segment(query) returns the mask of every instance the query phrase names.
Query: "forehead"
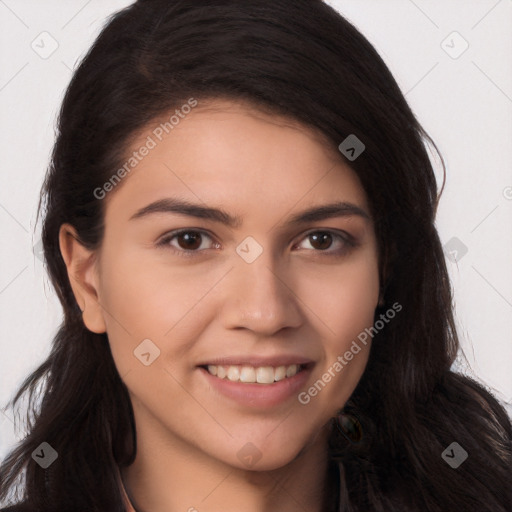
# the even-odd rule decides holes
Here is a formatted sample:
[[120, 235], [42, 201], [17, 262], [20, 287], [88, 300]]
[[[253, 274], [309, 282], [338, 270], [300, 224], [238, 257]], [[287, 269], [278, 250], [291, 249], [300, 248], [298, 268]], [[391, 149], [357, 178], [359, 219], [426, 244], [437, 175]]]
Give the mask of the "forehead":
[[[169, 129], [169, 114], [149, 124], [132, 142], [126, 156], [126, 162], [131, 161], [122, 180], [107, 197], [107, 212], [122, 211], [127, 215], [151, 201], [177, 195], [193, 201], [224, 205], [225, 209], [235, 209], [234, 213], [246, 211], [256, 212], [260, 218], [275, 216], [297, 206], [344, 200], [368, 209], [366, 196], [357, 176], [327, 139], [313, 129], [293, 120], [264, 112], [248, 105], [223, 101], [217, 101], [201, 105], [179, 119], [178, 123]], [[167, 132], [161, 126], [167, 126]]]

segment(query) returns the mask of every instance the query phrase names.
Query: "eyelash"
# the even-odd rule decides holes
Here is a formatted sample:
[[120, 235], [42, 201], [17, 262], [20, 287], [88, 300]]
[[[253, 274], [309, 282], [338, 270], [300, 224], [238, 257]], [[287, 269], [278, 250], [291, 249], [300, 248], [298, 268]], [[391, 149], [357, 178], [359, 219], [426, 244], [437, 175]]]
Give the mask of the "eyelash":
[[[357, 246], [357, 242], [352, 236], [347, 233], [343, 235], [335, 231], [329, 230], [313, 230], [315, 231], [310, 231], [303, 236], [303, 240], [314, 234], [329, 234], [343, 243], [343, 247], [341, 249], [333, 250], [328, 249], [324, 250], [316, 249], [309, 249], [324, 256], [331, 257], [338, 257], [347, 253], [352, 249]], [[168, 248], [180, 256], [186, 258], [195, 257], [204, 250], [193, 250], [177, 249], [170, 245], [170, 241], [182, 234], [191, 233], [204, 235], [213, 240], [213, 237], [203, 230], [189, 229], [183, 229], [171, 232], [164, 236], [161, 240], [156, 243], [156, 247]]]

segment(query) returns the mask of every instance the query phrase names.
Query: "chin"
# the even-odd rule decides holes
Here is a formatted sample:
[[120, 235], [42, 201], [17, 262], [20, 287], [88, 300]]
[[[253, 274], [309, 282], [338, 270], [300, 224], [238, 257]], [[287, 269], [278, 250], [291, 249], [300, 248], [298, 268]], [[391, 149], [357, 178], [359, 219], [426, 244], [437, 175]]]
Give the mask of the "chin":
[[290, 439], [290, 433], [288, 430], [283, 437], [279, 436], [272, 437], [266, 432], [259, 438], [256, 436], [252, 436], [252, 441], [239, 442], [241, 448], [237, 448], [236, 457], [228, 463], [239, 469], [255, 471], [273, 471], [284, 467], [293, 462], [304, 454], [312, 443], [311, 436], [304, 432], [302, 436], [297, 433], [294, 439]]

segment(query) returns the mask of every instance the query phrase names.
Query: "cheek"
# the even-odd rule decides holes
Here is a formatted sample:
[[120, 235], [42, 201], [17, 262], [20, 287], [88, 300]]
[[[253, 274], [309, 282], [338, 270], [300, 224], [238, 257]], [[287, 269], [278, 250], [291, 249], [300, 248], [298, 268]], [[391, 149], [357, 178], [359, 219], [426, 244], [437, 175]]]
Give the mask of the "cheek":
[[322, 341], [323, 349], [323, 360], [316, 370], [309, 386], [299, 398], [300, 403], [307, 406], [310, 412], [314, 410], [328, 418], [334, 415], [350, 397], [361, 377], [367, 364], [372, 339], [367, 335], [365, 330], [373, 326], [379, 291], [379, 278], [377, 260], [373, 257], [359, 259], [351, 265], [341, 266], [335, 271], [331, 272], [329, 278], [317, 276], [316, 283], [322, 285], [314, 289], [309, 281], [308, 303], [316, 316], [320, 319], [320, 325], [324, 336]]
[[345, 263], [324, 268], [314, 274], [309, 272], [307, 279], [302, 278], [300, 296], [306, 298], [307, 305], [323, 325], [322, 329], [330, 341], [328, 348], [339, 350], [343, 349], [347, 341], [369, 326], [373, 324], [375, 309], [377, 305], [379, 293], [379, 276], [377, 259], [373, 252], [368, 251]]
[[[163, 326], [154, 321], [159, 318], [163, 324], [166, 320], [162, 316], [166, 304], [162, 301], [162, 293], [163, 285], [159, 287], [155, 269], [150, 265], [144, 265], [143, 261], [138, 259], [131, 253], [129, 248], [114, 251], [112, 247], [105, 246], [102, 256], [100, 297], [109, 340], [113, 356], [121, 374], [129, 368], [135, 361], [133, 351], [145, 339], [155, 340], [162, 335]], [[171, 311], [172, 307], [167, 307], [167, 311]], [[168, 292], [173, 293], [171, 288]], [[168, 295], [166, 299], [171, 300]]]
[[373, 324], [375, 311], [377, 305], [379, 289], [378, 272], [363, 272], [360, 274], [354, 273], [346, 278], [342, 286], [339, 287], [331, 308], [336, 309], [332, 311], [332, 328], [339, 336], [341, 346], [337, 348], [341, 350], [348, 338], [353, 339], [362, 331]]
[[160, 263], [148, 263], [148, 258], [139, 252], [130, 254], [128, 250], [111, 252], [109, 256], [105, 255], [105, 262], [102, 266], [100, 297], [113, 357], [121, 374], [140, 364], [134, 357], [134, 351], [143, 340], [150, 339], [169, 361], [179, 360], [201, 327], [197, 320], [199, 310], [203, 311], [205, 304], [201, 300], [219, 279], [222, 273], [211, 271], [173, 267]]
[[354, 268], [352, 272], [345, 276], [344, 284], [340, 288], [336, 297], [332, 319], [332, 330], [337, 334], [332, 337], [328, 347], [330, 364], [342, 357], [343, 370], [337, 369], [346, 374], [344, 378], [358, 381], [364, 370], [368, 358], [371, 341], [366, 335], [365, 330], [373, 326], [375, 311], [377, 305], [379, 292], [379, 278], [376, 260], [373, 260], [371, 265], [361, 265], [358, 269]]

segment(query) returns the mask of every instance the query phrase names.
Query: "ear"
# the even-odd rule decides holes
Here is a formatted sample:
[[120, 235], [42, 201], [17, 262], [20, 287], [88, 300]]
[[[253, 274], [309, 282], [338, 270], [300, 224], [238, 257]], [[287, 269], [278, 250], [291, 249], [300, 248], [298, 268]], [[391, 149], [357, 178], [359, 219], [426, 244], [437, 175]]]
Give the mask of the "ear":
[[106, 332], [106, 325], [104, 320], [102, 308], [99, 302], [98, 288], [99, 280], [98, 278], [96, 252], [88, 249], [79, 241], [78, 235], [75, 229], [72, 225], [66, 223], [61, 225], [59, 232], [59, 241], [60, 251], [67, 268], [68, 277], [73, 293], [82, 313], [84, 323], [88, 330], [97, 333], [102, 333]]

